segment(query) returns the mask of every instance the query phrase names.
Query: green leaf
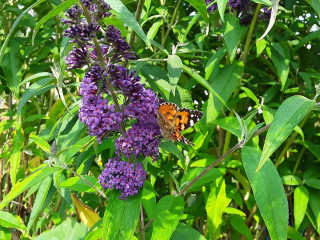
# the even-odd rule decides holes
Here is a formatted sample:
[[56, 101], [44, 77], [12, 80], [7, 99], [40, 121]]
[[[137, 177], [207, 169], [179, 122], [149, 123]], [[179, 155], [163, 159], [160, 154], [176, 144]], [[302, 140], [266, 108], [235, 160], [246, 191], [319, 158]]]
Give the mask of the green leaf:
[[102, 234], [102, 230], [103, 220], [101, 217], [90, 229], [88, 233], [86, 235], [84, 239], [85, 240], [94, 240], [101, 239]]
[[[246, 214], [242, 211], [238, 209], [230, 207], [226, 207], [224, 210], [224, 213], [226, 213], [234, 215], [238, 215], [244, 217], [246, 217]], [[250, 189], [251, 191], [251, 188]]]
[[313, 143], [309, 141], [305, 140], [304, 141], [298, 140], [297, 142], [304, 146], [319, 160], [320, 160], [320, 145]]
[[41, 184], [37, 193], [36, 198], [34, 202], [31, 214], [28, 222], [27, 229], [27, 233], [29, 232], [31, 227], [38, 217], [42, 212], [44, 204], [45, 201], [52, 182], [52, 178], [50, 177], [46, 177], [41, 183]]
[[[243, 70], [243, 65], [240, 61], [235, 61], [231, 64], [229, 64], [224, 67], [220, 70], [218, 75], [216, 76], [211, 85], [215, 92], [219, 94], [222, 98], [224, 102], [227, 102], [235, 90], [239, 85], [239, 80], [242, 74]], [[214, 95], [211, 102], [208, 102], [208, 105], [210, 105], [212, 109], [211, 110], [208, 114], [210, 115], [213, 120], [217, 119], [220, 114], [224, 104], [228, 109], [228, 107], [214, 94], [212, 95]]]
[[177, 158], [183, 160], [184, 162], [185, 158], [184, 155], [182, 153], [172, 141], [168, 141], [164, 142], [161, 142], [159, 146], [162, 149], [177, 156]]
[[288, 239], [295, 240], [306, 240], [305, 238], [301, 236], [301, 233], [297, 231], [293, 228], [290, 226], [288, 226]]
[[26, 227], [21, 220], [21, 219], [15, 216], [10, 213], [2, 211], [0, 211], [0, 226], [7, 228], [14, 228], [22, 230], [26, 230]]
[[277, 74], [280, 80], [281, 84], [281, 91], [282, 89], [283, 91], [286, 86], [287, 81], [289, 72], [290, 56], [290, 50], [288, 45], [286, 44], [281, 44], [275, 42], [271, 44], [271, 47], [267, 47], [267, 51], [268, 55], [272, 61], [277, 71]]
[[260, 40], [262, 41], [257, 41], [256, 43], [257, 55], [255, 56], [259, 57], [259, 56], [263, 51], [266, 47], [267, 43], [268, 42], [264, 39]]
[[28, 189], [44, 179], [56, 171], [60, 169], [61, 168], [55, 167], [44, 167], [34, 172], [23, 180], [24, 181], [19, 182], [12, 187], [10, 192], [6, 195], [4, 199], [0, 204], [0, 209], [2, 209], [15, 198]]
[[6, 37], [4, 42], [2, 44], [0, 52], [0, 66], [2, 66], [2, 62], [5, 51], [5, 50], [10, 39], [12, 34], [14, 31], [16, 27], [24, 16], [34, 7], [41, 3], [45, 1], [46, 0], [39, 0], [33, 4], [22, 12], [19, 16], [14, 22], [9, 32]]
[[212, 55], [209, 59], [206, 65], [205, 70], [205, 80], [210, 80], [208, 81], [213, 82], [214, 79], [217, 75], [219, 71], [220, 67], [219, 68], [220, 62], [226, 54], [227, 52], [225, 47], [223, 47], [214, 53]]
[[[86, 182], [79, 177], [78, 176], [74, 176], [76, 177], [69, 178], [65, 181], [61, 182], [60, 186], [72, 190], [79, 192], [95, 192], [96, 190], [94, 189]], [[98, 189], [101, 189], [101, 187], [99, 183], [98, 184], [98, 179], [93, 176], [82, 175], [84, 176], [81, 176], [93, 185]]]
[[39, 240], [58, 239], [68, 240], [83, 239], [86, 235], [87, 231], [87, 227], [83, 224], [81, 223], [77, 223], [74, 219], [68, 218], [63, 222], [63, 223], [52, 229], [47, 232], [42, 233], [42, 234], [35, 238], [33, 239], [35, 240]]
[[320, 223], [320, 196], [318, 191], [309, 190], [309, 204], [311, 208], [311, 209], [316, 221], [316, 228], [319, 233]]
[[114, 12], [116, 16], [120, 18], [125, 24], [138, 34], [143, 41], [151, 48], [150, 42], [146, 35], [138, 23], [133, 15], [120, 0], [105, 0], [105, 2], [109, 4], [112, 9], [112, 12]]
[[181, 75], [182, 69], [182, 62], [179, 56], [175, 55], [169, 55], [168, 57], [167, 64], [167, 68], [170, 82], [173, 87], [172, 90], [173, 93], [175, 93], [175, 89]]
[[188, 2], [199, 12], [207, 24], [209, 23], [209, 19], [207, 11], [205, 2], [204, 1], [194, 0], [185, 0]]
[[172, 235], [170, 239], [171, 240], [205, 240], [207, 239], [192, 227], [183, 223], [179, 223]]
[[320, 189], [320, 179], [311, 178], [306, 180], [306, 184], [310, 187], [317, 189]]
[[16, 184], [16, 179], [18, 170], [20, 165], [21, 159], [21, 151], [16, 151], [12, 153], [11, 154], [9, 159], [10, 165], [10, 174], [11, 180], [13, 185]]
[[[299, 49], [304, 46], [305, 46], [306, 43], [308, 43], [314, 39], [319, 39], [320, 35], [320, 31], [315, 31], [310, 33], [302, 39], [301, 40], [298, 45], [294, 48], [291, 55], [294, 56]], [[306, 1], [310, 1], [312, 0], [308, 0]]]
[[146, 180], [144, 183], [142, 194], [142, 203], [145, 210], [147, 214], [150, 219], [153, 218], [156, 212], [156, 192], [150, 182]]
[[282, 176], [281, 179], [284, 185], [294, 186], [299, 185], [303, 182], [302, 181], [298, 176], [292, 175], [285, 175], [287, 176]]
[[200, 13], [196, 13], [198, 14], [194, 15], [192, 19], [189, 23], [186, 30], [185, 31], [184, 35], [181, 42], [185, 42], [186, 40], [186, 38], [189, 32], [200, 16]]
[[218, 0], [217, 3], [218, 10], [222, 20], [224, 23], [224, 16], [226, 5], [228, 1], [229, 0]]
[[34, 44], [34, 40], [36, 35], [39, 30], [43, 25], [43, 24], [57, 15], [61, 12], [65, 10], [76, 3], [77, 2], [79, 2], [76, 0], [70, 0], [66, 1], [57, 6], [46, 15], [39, 21], [37, 23], [33, 31], [32, 40], [32, 44]]
[[224, 117], [226, 118], [222, 118], [215, 121], [214, 123], [222, 128], [227, 131], [231, 133], [239, 138], [241, 137], [242, 133], [241, 127], [237, 118], [235, 117]]
[[228, 106], [227, 105], [223, 99], [213, 88], [210, 84], [197, 73], [195, 71], [183, 64], [182, 66], [184, 71], [195, 80], [210, 91], [210, 92], [222, 102], [224, 106]]
[[242, 32], [241, 27], [239, 23], [239, 19], [232, 14], [227, 14], [225, 17], [225, 22], [223, 26], [223, 37], [225, 41], [226, 47], [229, 54], [230, 59], [231, 63], [232, 63], [235, 57], [237, 48], [242, 36]]
[[154, 219], [153, 226], [153, 230], [151, 240], [168, 240], [171, 236], [179, 222], [180, 218], [182, 215], [184, 207], [184, 201], [182, 197], [178, 196], [177, 197], [170, 195], [168, 195], [161, 198], [157, 205], [156, 210], [156, 215]]
[[[224, 175], [225, 171], [225, 169], [223, 168], [213, 168], [210, 170], [205, 174], [188, 189], [188, 191], [191, 191], [198, 190], [198, 188], [203, 186], [204, 185], [213, 181], [218, 178], [219, 178]], [[188, 183], [189, 183], [205, 170], [205, 168], [192, 168], [182, 177], [180, 187], [181, 185], [181, 190], [185, 187], [186, 187]]]
[[27, 89], [25, 91], [20, 99], [17, 109], [17, 115], [19, 116], [23, 107], [32, 96], [35, 96], [43, 93], [57, 86], [53, 84], [51, 85], [46, 85], [53, 80], [51, 79], [53, 78], [44, 78], [34, 83]]
[[20, 55], [19, 49], [21, 48], [18, 42], [14, 39], [12, 39], [9, 44], [9, 48], [7, 52], [4, 56], [4, 60], [2, 64], [2, 68], [5, 74], [5, 78], [7, 81], [7, 85], [12, 92], [16, 92], [18, 86], [21, 80], [22, 76], [21, 70]]
[[13, 239], [11, 237], [11, 232], [10, 228], [5, 228], [1, 226], [0, 227], [0, 239], [5, 240], [9, 240]]
[[153, 24], [150, 28], [147, 34], [147, 36], [149, 39], [153, 39], [156, 35], [160, 27], [163, 23], [163, 20], [160, 20], [154, 23]]
[[252, 240], [253, 238], [249, 229], [247, 225], [246, 224], [245, 220], [241, 217], [236, 215], [230, 215], [229, 218], [229, 220], [234, 229], [240, 233], [244, 236], [245, 236], [247, 240]]
[[216, 180], [216, 184], [213, 184], [212, 188], [207, 200], [206, 205], [206, 209], [208, 221], [208, 228], [210, 236], [214, 239], [216, 239], [219, 235], [220, 230], [220, 226], [223, 220], [222, 216], [225, 209], [229, 204], [231, 200], [231, 199], [227, 198], [226, 193], [226, 186], [224, 178], [221, 178]]
[[[19, 83], [18, 87], [20, 87], [28, 82], [33, 82], [39, 78], [41, 79], [44, 78], [52, 77], [52, 73], [46, 72], [39, 72], [41, 73], [37, 73], [30, 76], [26, 78], [21, 82]], [[52, 79], [53, 81], [53, 78]]]
[[320, 16], [320, 4], [319, 0], [306, 0], [307, 3], [311, 5], [311, 6], [315, 11], [317, 14], [319, 18]]
[[309, 192], [306, 188], [302, 186], [299, 186], [295, 189], [294, 194], [294, 218], [295, 222], [294, 226], [296, 230], [298, 230], [303, 220], [306, 213], [308, 203], [309, 199]]
[[243, 165], [253, 191], [255, 200], [258, 207], [269, 232], [271, 239], [282, 240], [287, 240], [287, 230], [289, 214], [288, 213], [288, 204], [284, 189], [279, 175], [275, 167], [270, 160], [267, 160], [259, 172], [255, 172], [258, 165], [261, 154], [259, 150], [249, 147], [244, 147], [242, 153], [242, 159]]
[[113, 239], [113, 240], [120, 239], [118, 240], [127, 239], [131, 239], [137, 226], [140, 210], [141, 192], [137, 194], [132, 197], [129, 197], [125, 200], [119, 200], [120, 192], [114, 189], [111, 193], [106, 209], [103, 220], [103, 239], [108, 239], [106, 240]]
[[270, 156], [286, 139], [292, 131], [310, 111], [311, 111], [315, 104], [315, 101], [306, 98], [302, 96], [297, 95], [289, 98], [284, 101], [280, 106], [275, 115], [267, 134], [260, 161], [257, 171], [261, 168]]
[[218, 75], [214, 80], [212, 84], [211, 84], [187, 66], [183, 65], [183, 70], [196, 80], [199, 83], [210, 91], [214, 96], [212, 99], [214, 101], [209, 103], [213, 108], [211, 114], [213, 121], [217, 118], [221, 112], [222, 107], [225, 106], [228, 108], [226, 102], [232, 94], [239, 83], [239, 80], [243, 70], [243, 63], [236, 61], [232, 62], [234, 63], [228, 65], [221, 69]]
[[50, 153], [50, 146], [42, 137], [32, 134], [31, 133], [30, 137], [41, 149], [47, 153]]
[[252, 91], [251, 89], [247, 88], [242, 86], [241, 89], [242, 90], [246, 93], [247, 96], [251, 99], [258, 105], [259, 105], [259, 101], [258, 99]]
[[279, 1], [280, 0], [271, 0], [271, 7], [272, 7], [271, 11], [271, 15], [268, 26], [266, 30], [262, 36], [260, 37], [258, 41], [262, 40], [269, 32], [272, 28], [275, 22], [278, 9]]

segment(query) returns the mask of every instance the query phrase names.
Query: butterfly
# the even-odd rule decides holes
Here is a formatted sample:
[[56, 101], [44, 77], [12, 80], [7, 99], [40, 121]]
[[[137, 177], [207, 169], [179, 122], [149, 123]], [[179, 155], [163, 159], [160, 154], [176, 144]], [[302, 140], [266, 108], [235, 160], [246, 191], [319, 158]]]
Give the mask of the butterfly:
[[175, 140], [184, 143], [188, 145], [194, 146], [194, 144], [189, 140], [182, 136], [180, 132], [192, 126], [200, 120], [203, 116], [202, 112], [195, 110], [191, 110], [184, 108], [178, 109], [177, 105], [173, 103], [166, 102], [160, 104], [158, 108], [157, 114], [158, 124], [160, 127], [161, 133], [164, 138], [171, 141]]

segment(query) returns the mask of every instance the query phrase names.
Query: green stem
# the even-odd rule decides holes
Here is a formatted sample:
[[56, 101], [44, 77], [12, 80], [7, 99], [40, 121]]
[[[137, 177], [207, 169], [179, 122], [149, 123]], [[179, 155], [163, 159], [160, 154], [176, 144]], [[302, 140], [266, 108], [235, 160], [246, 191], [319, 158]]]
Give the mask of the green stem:
[[261, 4], [258, 4], [255, 11], [250, 27], [248, 33], [244, 48], [244, 49], [241, 61], [242, 61], [244, 65], [245, 65], [247, 61], [247, 57], [249, 52], [251, 43], [254, 30], [258, 17], [261, 8]]
[[[245, 65], [247, 61], [247, 57], [249, 52], [252, 39], [255, 27], [258, 17], [261, 8], [261, 4], [258, 4], [255, 11], [249, 30], [247, 36], [241, 61], [242, 61], [243, 65]], [[227, 152], [230, 147], [231, 136], [231, 132], [227, 132], [225, 138], [225, 142], [223, 150], [223, 154]], [[241, 85], [243, 76], [243, 74], [241, 74], [239, 81], [239, 85], [236, 89], [233, 95], [233, 97], [235, 97], [239, 95]], [[232, 111], [229, 116], [234, 116], [234, 114]]]
[[[141, 16], [141, 15], [143, 8], [145, 0], [139, 0], [137, 7], [136, 13], [135, 16], [136, 21], [138, 22]], [[136, 33], [132, 30], [130, 37], [129, 44], [131, 47], [133, 43], [136, 35]]]
[[292, 173], [294, 176], [296, 172], [301, 160], [304, 153], [306, 149], [304, 146], [298, 157], [298, 160], [297, 160]]
[[181, 3], [181, 0], [179, 0], [179, 1], [174, 11], [171, 21], [169, 25], [166, 33], [163, 39], [162, 38], [162, 42], [161, 45], [164, 46], [168, 36], [172, 28], [172, 27], [174, 24], [176, 17], [176, 16], [178, 12], [179, 7]]

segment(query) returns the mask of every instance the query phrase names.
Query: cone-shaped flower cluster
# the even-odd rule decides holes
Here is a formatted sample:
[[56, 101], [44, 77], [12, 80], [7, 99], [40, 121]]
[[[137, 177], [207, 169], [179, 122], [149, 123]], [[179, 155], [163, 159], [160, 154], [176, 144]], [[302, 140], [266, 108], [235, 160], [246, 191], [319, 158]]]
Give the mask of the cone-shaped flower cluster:
[[144, 171], [141, 163], [138, 163], [135, 165], [132, 163], [121, 161], [119, 157], [114, 158], [109, 160], [104, 169], [102, 173], [99, 177], [99, 182], [103, 189], [110, 189], [114, 188], [115, 189], [119, 189], [121, 193], [120, 199], [125, 199], [129, 196], [132, 196], [138, 193], [138, 189], [142, 188], [143, 185], [146, 178], [146, 172]]
[[[236, 11], [239, 17], [240, 24], [245, 25], [249, 25], [251, 22], [253, 18], [254, 12], [257, 5], [257, 4], [249, 0], [228, 0], [228, 4], [233, 12]], [[259, 19], [264, 20], [269, 20], [271, 15], [271, 10], [266, 7], [264, 7], [259, 15]], [[217, 8], [217, 3], [211, 4], [213, 0], [205, 0], [205, 1], [207, 5], [212, 4], [207, 8], [208, 13], [215, 11]]]
[[[120, 31], [113, 26], [109, 25], [104, 33], [98, 21], [109, 15], [110, 7], [102, 0], [81, 0], [81, 6], [75, 6], [68, 10], [66, 16], [69, 18], [62, 21], [69, 26], [65, 31], [64, 35], [72, 39], [69, 41], [77, 44], [65, 59], [69, 69], [82, 68], [86, 70], [85, 75], [80, 86], [81, 104], [79, 112], [79, 119], [86, 124], [90, 135], [95, 136], [99, 142], [112, 134], [119, 137], [115, 140], [117, 157], [109, 160], [99, 180], [103, 188], [110, 188], [120, 189], [122, 199], [136, 194], [143, 185], [146, 175], [141, 165], [122, 161], [121, 156], [130, 159], [135, 159], [142, 155], [144, 157], [150, 156], [155, 160], [159, 154], [160, 132], [156, 117], [156, 113], [158, 106], [158, 100], [153, 91], [145, 89], [144, 85], [140, 83], [140, 77], [117, 63], [126, 60], [134, 59], [135, 55], [130, 49], [129, 45], [121, 35]], [[131, 128], [127, 127], [129, 123]]]

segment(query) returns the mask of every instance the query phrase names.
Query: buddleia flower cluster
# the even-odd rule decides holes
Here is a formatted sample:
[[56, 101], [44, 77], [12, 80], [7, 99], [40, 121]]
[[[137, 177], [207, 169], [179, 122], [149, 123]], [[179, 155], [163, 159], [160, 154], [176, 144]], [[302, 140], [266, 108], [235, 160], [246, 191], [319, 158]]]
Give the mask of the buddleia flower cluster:
[[[140, 163], [131, 163], [127, 160], [135, 161], [139, 157], [151, 157], [155, 160], [159, 156], [160, 131], [156, 117], [156, 113], [158, 106], [158, 100], [152, 90], [148, 89], [140, 82], [140, 77], [133, 71], [132, 73], [125, 67], [118, 64], [136, 58], [129, 45], [118, 29], [110, 24], [104, 31], [98, 22], [110, 14], [111, 7], [102, 0], [81, 0], [80, 5], [75, 5], [66, 12], [67, 19], [62, 20], [68, 27], [63, 34], [70, 38], [70, 42], [75, 44], [66, 59], [67, 69], [84, 69], [85, 73], [80, 86], [81, 103], [79, 111], [79, 119], [87, 126], [89, 134], [96, 137], [99, 143], [104, 139], [113, 136], [117, 136], [115, 143], [117, 156], [109, 160], [99, 178], [99, 182], [103, 188], [120, 189], [122, 200], [137, 193], [142, 186], [147, 174]], [[126, 157], [127, 161], [121, 159]]]
[[[234, 13], [235, 10], [239, 17], [240, 24], [244, 25], [248, 25], [251, 23], [257, 4], [249, 0], [228, 0], [228, 5]], [[262, 20], [269, 20], [271, 15], [271, 10], [266, 7], [265, 7], [261, 9], [261, 13], [259, 14], [258, 18]], [[213, 0], [205, 0], [206, 4], [206, 5], [210, 5], [207, 9], [208, 13], [213, 12], [217, 9], [217, 3], [210, 4], [215, 1]]]

